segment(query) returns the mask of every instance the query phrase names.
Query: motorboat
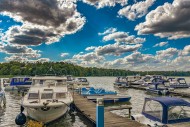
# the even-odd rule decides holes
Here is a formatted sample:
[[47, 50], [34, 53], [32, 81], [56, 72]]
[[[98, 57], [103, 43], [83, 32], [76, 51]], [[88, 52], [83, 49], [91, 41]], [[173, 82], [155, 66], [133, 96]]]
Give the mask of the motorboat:
[[4, 106], [6, 103], [5, 93], [1, 86], [0, 87], [0, 107], [3, 102]]
[[149, 86], [146, 90], [147, 90], [147, 92], [156, 94], [161, 95], [169, 95], [170, 94], [170, 90], [165, 86], [163, 82], [158, 82], [154, 83], [150, 85]]
[[152, 82], [151, 83], [152, 76], [148, 75], [147, 75], [143, 78], [142, 78], [139, 80], [132, 82], [130, 83], [133, 85], [138, 85], [145, 86], [151, 84]]
[[89, 85], [89, 81], [85, 78], [84, 78], [80, 77], [82, 78], [77, 78], [74, 82], [74, 87], [76, 88], [77, 87], [81, 87], [88, 86]]
[[10, 86], [10, 80], [12, 79], [8, 78], [1, 78], [1, 83], [4, 90], [5, 91], [12, 91], [17, 90], [19, 89], [15, 86]]
[[188, 83], [187, 85], [185, 78], [176, 78], [178, 79], [174, 78], [168, 78], [168, 80], [167, 80], [169, 83], [169, 87], [172, 88], [189, 88], [190, 86]]
[[79, 90], [79, 91], [82, 96], [91, 96], [106, 95], [117, 95], [117, 92], [115, 91], [108, 91], [102, 88], [99, 88], [95, 89], [94, 87], [86, 88], [84, 87]]
[[32, 82], [32, 78], [30, 77], [14, 77], [12, 78], [11, 78], [10, 82], [10, 86], [13, 87], [17, 87], [18, 91], [23, 91], [28, 90], [31, 86]]
[[32, 78], [32, 85], [29, 90], [27, 94], [23, 97], [21, 105], [25, 108], [29, 117], [37, 121], [39, 121], [45, 123], [45, 124], [53, 121], [59, 118], [65, 114], [66, 114], [69, 109], [70, 104], [73, 102], [73, 98], [68, 90], [66, 80], [67, 82], [67, 78], [64, 76], [38, 76]]
[[128, 78], [126, 77], [117, 77], [114, 83], [114, 87], [120, 88], [124, 88], [129, 87]]
[[142, 114], [132, 115], [131, 118], [136, 121], [149, 126], [150, 127], [166, 127], [171, 124], [177, 124], [178, 126], [182, 126], [188, 122], [190, 122], [190, 103], [180, 98], [170, 97], [157, 97], [153, 98], [145, 98], [144, 106], [142, 112]]
[[75, 78], [73, 76], [69, 75], [66, 76], [67, 80], [66, 81], [68, 85], [73, 85], [75, 80]]

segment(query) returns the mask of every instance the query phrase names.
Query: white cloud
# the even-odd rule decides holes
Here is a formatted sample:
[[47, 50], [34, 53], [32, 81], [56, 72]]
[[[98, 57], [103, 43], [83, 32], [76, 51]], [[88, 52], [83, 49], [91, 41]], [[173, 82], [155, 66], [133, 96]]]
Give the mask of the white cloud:
[[180, 53], [180, 55], [185, 55], [183, 56], [190, 55], [190, 45], [185, 46], [184, 48]]
[[60, 56], [64, 58], [65, 57], [69, 56], [69, 53], [61, 53], [61, 55]]
[[152, 47], [162, 47], [167, 45], [169, 43], [167, 42], [161, 42], [156, 44]]
[[95, 51], [99, 56], [106, 55], [113, 55], [118, 56], [124, 53], [131, 52], [135, 51], [142, 47], [142, 44], [130, 45], [121, 45], [118, 43], [114, 43], [116, 44], [109, 44], [104, 46], [100, 46], [95, 49]]
[[5, 41], [16, 44], [25, 45], [39, 45], [42, 43], [50, 44], [56, 42], [58, 42], [60, 38], [68, 34], [72, 34], [75, 33], [82, 28], [85, 23], [85, 18], [81, 16], [81, 15], [76, 9], [76, 5], [75, 0], [68, 0], [65, 2], [61, 0], [37, 1], [26, 0], [23, 2], [19, 0], [13, 0], [15, 1], [7, 0], [2, 0], [0, 4], [0, 13], [4, 15], [6, 15], [14, 19], [16, 21], [21, 22], [24, 24], [21, 26], [14, 26], [7, 31], [5, 35], [4, 40]]
[[120, 4], [122, 6], [126, 5], [128, 2], [128, 0], [82, 0], [83, 2], [94, 6], [99, 9], [100, 8], [107, 7], [105, 6], [109, 7], [113, 7], [117, 4]]
[[81, 60], [82, 62], [82, 60], [86, 61], [97, 62], [101, 62], [99, 61], [104, 60], [104, 57], [100, 56], [99, 57], [96, 53], [90, 52], [92, 53], [82, 54], [78, 54], [73, 56], [74, 59]]
[[97, 47], [93, 46], [89, 46], [91, 47], [88, 47], [84, 50], [88, 51], [93, 50]]
[[107, 41], [114, 40], [116, 42], [128, 44], [137, 44], [145, 42], [147, 40], [144, 38], [136, 37], [133, 35], [129, 35], [129, 33], [123, 32], [112, 32], [114, 33], [109, 33], [111, 34], [106, 35], [103, 37], [103, 41]]
[[162, 38], [174, 39], [185, 38], [190, 37], [190, 18], [189, 14], [190, 10], [190, 1], [188, 0], [174, 0], [172, 4], [166, 2], [164, 5], [160, 6], [159, 6], [154, 10], [153, 10], [146, 15], [146, 21], [137, 25], [134, 29], [138, 31], [138, 34], [153, 34]]
[[140, 18], [147, 14], [148, 10], [148, 8], [154, 4], [155, 0], [148, 0], [144, 1], [141, 1], [136, 3], [132, 5], [129, 5], [119, 10], [118, 14], [121, 16], [123, 16], [130, 20], [134, 21], [135, 19]]
[[165, 50], [156, 51], [156, 57], [159, 59], [167, 59], [172, 58], [177, 55], [178, 55], [179, 51], [178, 49], [174, 48], [169, 48]]
[[118, 30], [115, 28], [110, 28], [108, 29], [102, 33], [98, 33], [98, 35], [104, 35], [116, 32]]

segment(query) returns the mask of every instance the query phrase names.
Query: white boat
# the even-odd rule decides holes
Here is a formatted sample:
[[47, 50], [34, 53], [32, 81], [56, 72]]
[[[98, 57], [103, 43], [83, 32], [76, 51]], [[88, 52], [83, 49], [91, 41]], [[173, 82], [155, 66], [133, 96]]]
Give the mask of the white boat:
[[89, 85], [89, 81], [85, 78], [78, 78], [74, 81], [74, 85], [75, 89], [77, 87], [84, 87]]
[[145, 77], [139, 80], [135, 81], [130, 84], [135, 85], [139, 85], [146, 86], [152, 83], [151, 81], [152, 77], [153, 76], [147, 75]]
[[3, 102], [4, 106], [6, 103], [5, 93], [3, 89], [2, 90], [2, 86], [0, 86], [0, 107]]
[[27, 94], [24, 97], [22, 101], [22, 105], [27, 111], [27, 115], [33, 119], [44, 123], [48, 123], [53, 121], [59, 118], [65, 114], [69, 110], [69, 106], [73, 101], [73, 99], [69, 91], [68, 90], [66, 81], [67, 79], [66, 77], [50, 76], [44, 76], [42, 77], [33, 77], [32, 80], [32, 85], [29, 90]]

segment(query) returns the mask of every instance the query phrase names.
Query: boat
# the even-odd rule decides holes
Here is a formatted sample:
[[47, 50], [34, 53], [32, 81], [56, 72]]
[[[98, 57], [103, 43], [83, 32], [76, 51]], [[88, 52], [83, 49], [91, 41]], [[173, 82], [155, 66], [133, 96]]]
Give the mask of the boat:
[[11, 78], [10, 85], [11, 87], [15, 87], [19, 90], [17, 91], [24, 91], [29, 89], [32, 83], [31, 77], [13, 77], [14, 78]]
[[126, 77], [117, 77], [114, 83], [114, 87], [120, 88], [124, 88], [129, 87], [128, 78]]
[[154, 98], [145, 98], [144, 106], [143, 107], [142, 114], [138, 114], [134, 115], [131, 116], [132, 120], [134, 120], [141, 123], [149, 126], [150, 127], [166, 127], [171, 124], [176, 124], [179, 126], [183, 126], [186, 122], [190, 122], [190, 103], [180, 98], [170, 97], [156, 97]]
[[67, 80], [66, 81], [68, 85], [73, 85], [75, 80], [75, 78], [73, 76], [69, 75], [66, 76]]
[[38, 76], [32, 78], [32, 85], [27, 93], [22, 100], [21, 106], [22, 105], [25, 109], [26, 107], [27, 114], [29, 117], [37, 121], [42, 122], [46, 124], [55, 120], [66, 114], [69, 109], [70, 104], [73, 102], [73, 98], [68, 90], [66, 80], [67, 82], [67, 78], [64, 76]]
[[89, 85], [89, 81], [85, 78], [77, 78], [74, 82], [74, 87], [76, 88], [77, 87], [81, 87], [88, 86]]
[[2, 90], [2, 86], [0, 86], [0, 107], [3, 102], [4, 106], [6, 103], [5, 93], [3, 89]]
[[169, 83], [169, 87], [172, 88], [189, 88], [190, 86], [188, 83], [187, 85], [185, 78], [176, 78], [178, 79], [174, 78], [168, 78], [168, 80], [167, 80]]
[[96, 96], [100, 95], [98, 96], [105, 95], [117, 95], [117, 92], [115, 91], [106, 91], [105, 89], [101, 88], [95, 89], [94, 87], [86, 88], [84, 87], [79, 90], [81, 95], [84, 96]]
[[156, 84], [151, 84], [147, 89], [146, 88], [147, 92], [156, 94], [161, 95], [169, 95], [170, 93], [169, 89], [166, 87], [161, 83], [154, 83]]
[[10, 78], [1, 78], [1, 83], [4, 90], [5, 91], [12, 91], [17, 90], [19, 89], [15, 86], [10, 86]]
[[137, 80], [133, 82], [130, 83], [133, 85], [137, 85], [146, 86], [152, 83], [151, 81], [152, 77], [153, 76], [147, 75], [145, 77], [140, 79], [141, 80]]

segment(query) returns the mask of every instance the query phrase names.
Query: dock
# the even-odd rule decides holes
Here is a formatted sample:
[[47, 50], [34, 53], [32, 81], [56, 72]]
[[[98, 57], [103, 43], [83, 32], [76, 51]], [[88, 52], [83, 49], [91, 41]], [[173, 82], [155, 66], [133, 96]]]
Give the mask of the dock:
[[104, 101], [104, 103], [110, 103], [123, 102], [127, 102], [132, 98], [129, 96], [125, 96], [111, 95], [103, 95], [101, 96], [88, 96], [86, 97], [87, 99], [92, 101], [95, 102], [96, 102], [97, 97], [98, 98], [102, 98]]
[[[146, 126], [135, 121], [131, 120], [128, 118], [123, 117], [110, 112], [110, 110], [114, 110], [112, 109], [106, 109], [105, 107], [104, 112], [104, 126], [107, 127], [146, 127]], [[75, 107], [87, 118], [94, 123], [95, 126], [96, 120], [96, 103], [93, 102], [82, 96], [77, 93], [74, 93], [73, 95]], [[124, 109], [124, 107], [122, 108], [121, 106], [121, 109]]]
[[[180, 92], [173, 90], [175, 91], [170, 91], [170, 95], [177, 96], [186, 97], [190, 97], [190, 93], [184, 92]], [[131, 85], [129, 88], [141, 90], [146, 91], [146, 87], [144, 87], [137, 85]]]

